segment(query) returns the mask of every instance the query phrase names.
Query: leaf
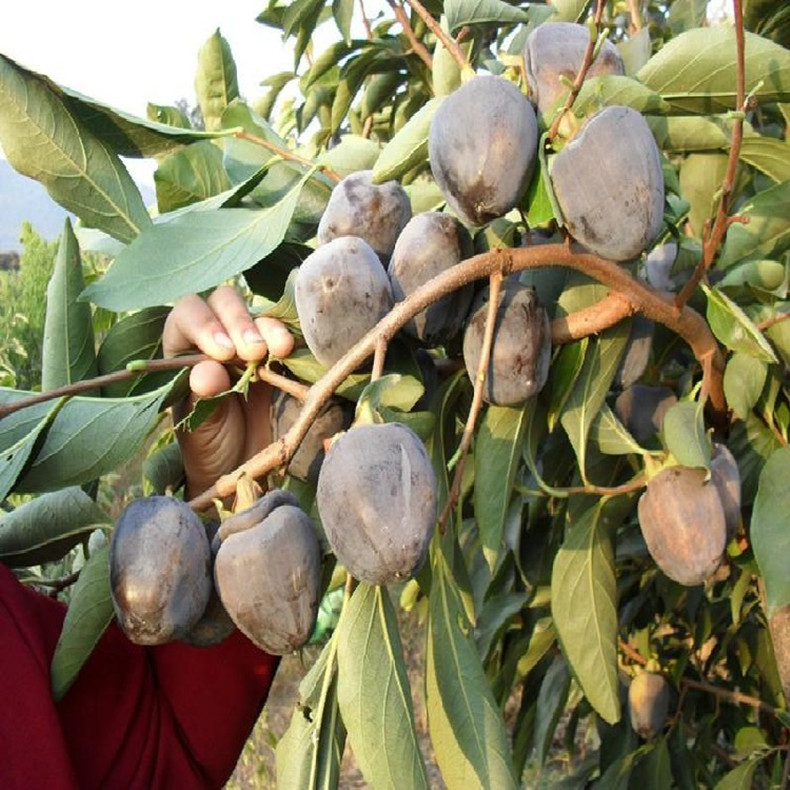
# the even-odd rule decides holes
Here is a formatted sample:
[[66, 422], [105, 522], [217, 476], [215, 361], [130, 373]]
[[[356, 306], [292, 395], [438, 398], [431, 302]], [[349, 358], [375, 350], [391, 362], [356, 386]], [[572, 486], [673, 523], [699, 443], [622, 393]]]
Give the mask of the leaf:
[[[637, 74], [637, 79], [658, 93], [678, 111], [709, 113], [721, 112], [736, 107], [736, 44], [734, 27], [719, 26], [688, 30], [665, 44]], [[746, 94], [754, 93], [760, 104], [787, 100], [790, 96], [790, 52], [781, 46], [750, 32], [745, 32]], [[761, 81], [762, 87], [756, 88]]]
[[735, 416], [741, 419], [745, 419], [757, 403], [764, 386], [768, 372], [766, 363], [750, 355], [736, 352], [729, 359], [726, 366], [724, 376], [724, 391], [727, 403]]
[[742, 161], [746, 162], [762, 172], [777, 182], [783, 182], [790, 181], [790, 145], [787, 141], [779, 140], [758, 135], [750, 135], [743, 138], [739, 151], [739, 156]]
[[647, 116], [646, 119], [659, 147], [667, 153], [718, 152], [728, 150], [731, 140], [731, 125], [719, 118], [670, 116]]
[[395, 410], [403, 412], [409, 412], [423, 395], [424, 388], [420, 381], [413, 376], [392, 373], [384, 375], [366, 385], [357, 399], [356, 413], [359, 415], [367, 410], [380, 414], [389, 410]]
[[82, 264], [78, 244], [71, 227], [71, 222], [66, 219], [54, 263], [54, 269], [47, 288], [46, 309], [43, 338], [42, 357], [42, 390], [46, 391], [94, 377], [97, 371], [92, 312], [88, 304], [79, 303], [77, 299], [84, 287]]
[[41, 182], [55, 201], [68, 210], [77, 214], [86, 225], [101, 229], [123, 242], [130, 242], [151, 223], [138, 189], [114, 151], [83, 126], [60, 95], [46, 79], [21, 68], [7, 57], [0, 55], [0, 143], [9, 162], [21, 173]]
[[676, 0], [669, 9], [669, 13], [667, 19], [672, 34], [676, 36], [687, 30], [700, 27], [704, 22], [706, 18], [707, 0]]
[[776, 258], [790, 247], [790, 181], [784, 181], [760, 192], [739, 208], [739, 214], [749, 216], [748, 224], [737, 223], [729, 226], [719, 266], [725, 268], [741, 260], [748, 258]]
[[755, 758], [742, 763], [723, 776], [717, 783], [714, 790], [750, 790], [754, 787], [753, 778], [756, 770], [762, 759], [763, 758]]
[[578, 460], [582, 479], [586, 481], [586, 447], [590, 429], [604, 402], [610, 386], [614, 378], [627, 343], [630, 326], [628, 322], [622, 322], [616, 326], [601, 333], [589, 347], [582, 370], [570, 395], [562, 411], [560, 421], [572, 444]]
[[710, 446], [705, 429], [703, 414], [703, 402], [685, 401], [672, 404], [664, 416], [663, 427], [664, 439], [669, 450], [678, 462], [682, 465], [692, 467], [710, 468]]
[[0, 518], [0, 559], [10, 567], [26, 567], [60, 559], [99, 525], [112, 524], [112, 520], [104, 512], [81, 488], [75, 486], [40, 496], [25, 503]]
[[788, 291], [788, 264], [770, 260], [751, 260], [733, 266], [726, 270], [723, 277], [716, 283], [719, 289], [725, 288], [742, 289], [746, 287], [782, 298]]
[[124, 465], [140, 447], [159, 419], [159, 415], [172, 391], [187, 379], [188, 371], [183, 371], [168, 384], [146, 395], [124, 399], [111, 399], [75, 397], [66, 402], [56, 414], [31, 464], [16, 486], [19, 491], [49, 491], [68, 485], [79, 485], [93, 480]]
[[549, 753], [558, 723], [566, 704], [571, 682], [571, 676], [566, 662], [562, 655], [556, 655], [543, 679], [538, 697], [537, 706], [534, 737], [538, 762], [543, 766]]
[[604, 521], [605, 502], [602, 500], [585, 511], [578, 520], [567, 528], [565, 539], [555, 558], [551, 579], [551, 609], [555, 627], [570, 668], [591, 705], [610, 724], [617, 722], [621, 716], [617, 667], [617, 632], [616, 583], [613, 546]]
[[428, 788], [428, 781], [417, 741], [412, 700], [396, 619], [386, 588], [360, 584], [344, 608], [338, 627], [337, 645], [338, 677], [338, 702], [354, 755], [365, 778], [372, 787], [393, 789]]
[[76, 679], [80, 670], [114, 617], [114, 611], [110, 591], [108, 555], [110, 545], [105, 545], [91, 555], [80, 571], [80, 576], [73, 589], [71, 600], [51, 662], [51, 680], [54, 701], [60, 701]]
[[86, 288], [82, 296], [105, 308], [116, 311], [165, 304], [186, 295], [209, 289], [250, 267], [275, 249], [284, 238], [304, 183], [311, 176], [308, 172], [279, 203], [267, 209], [236, 208], [185, 213], [164, 224], [153, 225], [119, 255], [110, 269], [100, 280]]
[[474, 456], [475, 466], [474, 511], [484, 554], [492, 572], [503, 545], [503, 532], [514, 481], [521, 456], [522, 443], [527, 421], [527, 410], [531, 408], [529, 402], [524, 408], [489, 406], [484, 415], [477, 433]]
[[[137, 360], [149, 360], [154, 358], [161, 349], [163, 331], [166, 319], [170, 311], [170, 307], [152, 307], [141, 310], [116, 321], [107, 333], [99, 349], [97, 356], [98, 373], [103, 375], [113, 371], [125, 369], [128, 364]], [[102, 396], [106, 398], [120, 398], [128, 395], [140, 387], [140, 379], [105, 385], [102, 389]], [[142, 377], [147, 381], [159, 378], [152, 375]], [[167, 373], [167, 380], [172, 374]]]
[[[2, 502], [15, 485], [42, 433], [65, 401], [61, 399], [53, 402], [45, 402], [21, 410], [3, 418], [0, 422], [0, 502]], [[31, 395], [33, 393], [0, 389], [0, 403], [6, 404]]]
[[767, 362], [778, 362], [776, 356], [771, 346], [745, 312], [722, 291], [717, 287], [711, 288], [703, 284], [702, 286], [707, 298], [706, 316], [712, 330], [717, 339], [730, 349], [744, 353]]
[[[580, 117], [591, 114], [602, 107], [614, 105], [631, 107], [643, 113], [664, 113], [669, 110], [669, 106], [658, 93], [632, 78], [620, 75], [605, 75], [586, 79], [573, 105], [573, 112]], [[567, 97], [567, 92], [557, 101], [557, 110], [562, 107]], [[554, 113], [550, 109], [546, 117], [553, 117]]]
[[524, 23], [529, 21], [529, 14], [524, 10], [513, 6], [503, 0], [447, 0], [444, 4], [444, 12], [446, 16], [448, 29], [454, 35], [462, 26], [489, 23], [495, 23], [499, 25]]
[[382, 150], [373, 168], [373, 184], [380, 184], [392, 179], [397, 179], [416, 166], [426, 161], [428, 157], [428, 143], [431, 121], [443, 98], [433, 98], [415, 113]]
[[[317, 382], [326, 374], [328, 369], [317, 361], [307, 349], [297, 349], [281, 361], [297, 379], [311, 384]], [[366, 373], [355, 373], [348, 376], [335, 390], [336, 394], [355, 400], [369, 381], [370, 375]]]
[[329, 168], [342, 177], [352, 174], [361, 170], [369, 170], [373, 168], [381, 152], [379, 144], [367, 138], [351, 134], [342, 135], [340, 142], [328, 150], [321, 153], [316, 160], [317, 164]]
[[353, 17], [353, 12], [354, 0], [333, 0], [332, 5], [332, 11], [335, 22], [339, 31], [346, 42], [351, 42], [351, 25]]
[[439, 768], [447, 787], [468, 790], [494, 788], [501, 790], [515, 789], [517, 785], [510, 760], [507, 735], [501, 713], [493, 697], [471, 634], [471, 627], [465, 616], [462, 604], [443, 555], [437, 551], [434, 558], [434, 569], [429, 599], [430, 609], [426, 656], [426, 701], [431, 739]]
[[195, 88], [201, 112], [207, 130], [214, 131], [222, 128], [222, 115], [224, 111], [239, 94], [235, 62], [229, 45], [217, 29], [202, 46], [198, 53], [198, 68], [195, 79]]
[[790, 548], [790, 488], [787, 483], [790, 478], [790, 447], [782, 447], [771, 455], [761, 471], [752, 514], [750, 532], [754, 552], [765, 584], [768, 614], [769, 618], [780, 608], [790, 604], [790, 577], [787, 573], [784, 561]]
[[231, 183], [223, 166], [223, 154], [220, 148], [208, 141], [201, 141], [179, 151], [172, 153], [161, 161], [154, 174], [159, 212], [164, 213], [215, 196], [231, 188]]
[[595, 442], [602, 453], [612, 455], [624, 455], [632, 453], [645, 453], [642, 448], [616, 416], [608, 404], [604, 403], [591, 428], [591, 440]]

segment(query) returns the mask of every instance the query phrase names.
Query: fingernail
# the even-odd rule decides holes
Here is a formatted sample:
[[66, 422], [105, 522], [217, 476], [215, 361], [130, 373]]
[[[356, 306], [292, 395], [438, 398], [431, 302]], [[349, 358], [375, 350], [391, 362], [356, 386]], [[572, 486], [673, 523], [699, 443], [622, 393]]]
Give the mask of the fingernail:
[[232, 340], [228, 335], [223, 332], [215, 332], [213, 336], [216, 343], [220, 346], [227, 349], [234, 349], [235, 347]]
[[245, 343], [252, 345], [260, 344], [264, 343], [264, 339], [261, 336], [255, 329], [249, 329], [244, 332], [243, 336]]

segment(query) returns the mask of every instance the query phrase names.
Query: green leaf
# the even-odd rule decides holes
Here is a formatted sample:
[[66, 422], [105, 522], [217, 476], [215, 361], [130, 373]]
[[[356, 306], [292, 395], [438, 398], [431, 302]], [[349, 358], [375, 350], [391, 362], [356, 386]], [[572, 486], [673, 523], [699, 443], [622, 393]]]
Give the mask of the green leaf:
[[705, 429], [703, 414], [703, 402], [685, 401], [673, 404], [667, 411], [664, 417], [663, 426], [664, 439], [669, 450], [678, 462], [682, 465], [692, 467], [710, 468], [710, 446]]
[[316, 164], [329, 168], [342, 177], [352, 174], [361, 170], [369, 170], [373, 168], [381, 152], [379, 144], [370, 139], [357, 135], [347, 134], [342, 136], [339, 143], [321, 154], [316, 160]]
[[790, 145], [787, 141], [756, 135], [744, 136], [739, 151], [739, 158], [764, 173], [770, 178], [777, 182], [783, 182], [790, 181]]
[[78, 244], [71, 227], [71, 223], [67, 218], [54, 262], [53, 273], [47, 287], [47, 305], [44, 329], [42, 355], [42, 390], [45, 391], [95, 377], [97, 371], [92, 312], [90, 305], [78, 302], [78, 297], [84, 287], [82, 263]]
[[[698, 113], [714, 113], [736, 108], [736, 75], [737, 71], [735, 29], [727, 26], [691, 29], [666, 43], [637, 74], [637, 79], [659, 94], [677, 110]], [[787, 101], [790, 96], [790, 52], [781, 46], [750, 32], [745, 32], [746, 94], [754, 92], [760, 104], [778, 101]]]
[[706, 317], [716, 338], [730, 349], [745, 353], [767, 362], [778, 362], [776, 356], [771, 346], [745, 312], [722, 291], [718, 287], [710, 288], [702, 283], [707, 299]]
[[[667, 113], [670, 107], [659, 94], [632, 78], [620, 75], [593, 76], [585, 81], [573, 105], [573, 112], [580, 117], [592, 114], [602, 107], [614, 105], [631, 107], [643, 113]], [[567, 97], [567, 93], [557, 101], [557, 110], [562, 107]], [[550, 109], [546, 116], [552, 118], [554, 114]]]
[[72, 596], [51, 663], [51, 679], [54, 701], [60, 701], [76, 679], [80, 670], [104, 632], [113, 619], [114, 611], [110, 591], [108, 554], [110, 546], [106, 545], [95, 552], [82, 567], [79, 578], [73, 589]]
[[763, 758], [756, 758], [754, 759], [745, 761], [724, 775], [717, 783], [714, 790], [750, 790], [754, 787], [753, 780], [755, 772], [762, 759]]
[[550, 185], [546, 173], [544, 157], [540, 157], [538, 170], [533, 177], [526, 195], [527, 219], [529, 227], [536, 227], [541, 226], [555, 219], [555, 213], [554, 206], [550, 192]]
[[188, 371], [182, 371], [172, 382], [146, 395], [125, 399], [111, 399], [75, 397], [65, 403], [56, 414], [32, 463], [17, 483], [18, 491], [49, 491], [68, 485], [79, 485], [93, 480], [124, 465], [135, 453], [158, 422], [160, 413], [172, 391], [186, 380]]
[[[328, 369], [316, 360], [307, 349], [297, 349], [281, 361], [297, 379], [311, 384], [317, 382], [326, 374]], [[335, 390], [337, 394], [355, 401], [369, 381], [370, 377], [369, 373], [354, 373], [349, 376]]]
[[721, 185], [727, 171], [728, 157], [722, 153], [704, 152], [706, 153], [691, 153], [683, 159], [680, 167], [679, 182], [683, 198], [689, 203], [688, 216], [694, 235], [701, 238], [705, 222], [715, 214], [721, 194]]
[[590, 344], [581, 372], [561, 414], [560, 421], [572, 444], [578, 460], [582, 479], [586, 481], [586, 471], [587, 441], [591, 427], [604, 402], [610, 386], [616, 374], [623, 353], [627, 344], [630, 326], [628, 322], [623, 322], [603, 332]]
[[462, 27], [466, 25], [493, 23], [500, 25], [524, 23], [530, 21], [527, 11], [513, 6], [503, 0], [447, 0], [444, 4], [444, 13], [447, 19], [447, 26], [453, 35]]
[[590, 4], [590, 0], [554, 0], [551, 4], [556, 11], [550, 20], [554, 21], [581, 22]]
[[425, 389], [418, 379], [413, 376], [393, 373], [384, 375], [366, 385], [360, 394], [357, 403], [356, 412], [358, 416], [367, 410], [380, 414], [385, 413], [389, 410], [396, 410], [402, 412], [409, 412], [423, 395]]
[[602, 453], [610, 455], [626, 455], [632, 453], [645, 453], [642, 448], [616, 416], [608, 405], [604, 403], [592, 426], [590, 437], [597, 445]]
[[739, 261], [748, 258], [776, 258], [790, 247], [790, 181], [785, 181], [760, 192], [740, 207], [739, 214], [749, 216], [748, 224], [735, 223], [729, 227], [719, 266], [726, 268]]
[[58, 91], [44, 78], [22, 69], [10, 59], [0, 54], [0, 143], [9, 162], [21, 173], [41, 182], [55, 201], [78, 216], [86, 225], [101, 229], [120, 241], [129, 242], [151, 223], [138, 189], [114, 151], [82, 125]]
[[562, 655], [556, 655], [543, 679], [538, 697], [536, 714], [534, 738], [535, 742], [538, 762], [543, 766], [549, 753], [560, 718], [567, 702], [571, 681], [571, 676], [568, 670], [568, 666]]
[[397, 789], [428, 788], [428, 782], [416, 735], [412, 698], [394, 612], [386, 588], [360, 584], [343, 611], [338, 628], [338, 702], [355, 757], [365, 778], [372, 787]]
[[332, 5], [332, 9], [333, 17], [339, 31], [343, 37], [344, 41], [351, 42], [351, 25], [353, 17], [354, 0], [333, 0]]
[[198, 67], [195, 79], [195, 89], [206, 129], [212, 131], [222, 129], [222, 115], [227, 106], [239, 96], [236, 67], [229, 45], [217, 29], [207, 40], [198, 52]]
[[161, 161], [154, 174], [159, 212], [164, 213], [215, 196], [231, 188], [231, 183], [223, 166], [223, 151], [210, 141], [202, 141], [169, 155]]
[[308, 173], [278, 203], [267, 209], [236, 208], [185, 213], [165, 223], [152, 226], [120, 254], [104, 277], [84, 290], [82, 297], [110, 310], [124, 310], [165, 304], [185, 295], [209, 289], [249, 268], [276, 248], [283, 240], [295, 209], [302, 187], [312, 173]]
[[475, 465], [474, 510], [484, 554], [492, 572], [503, 545], [503, 533], [514, 481], [521, 456], [522, 443], [527, 421], [527, 410], [531, 407], [529, 403], [523, 408], [488, 406], [477, 433], [474, 456]]
[[582, 517], [568, 527], [565, 539], [555, 558], [551, 579], [551, 609], [555, 627], [570, 668], [590, 703], [606, 722], [612, 724], [618, 721], [621, 715], [617, 666], [617, 632], [616, 583], [613, 546], [604, 517], [604, 500], [585, 511]]
[[25, 503], [0, 517], [0, 559], [12, 567], [23, 567], [58, 560], [100, 525], [112, 525], [112, 520], [81, 488], [74, 486], [40, 496]]
[[727, 288], [742, 289], [746, 287], [782, 298], [788, 291], [788, 264], [770, 260], [751, 260], [733, 266], [727, 269], [723, 276], [717, 283], [718, 288]]
[[415, 113], [382, 150], [373, 168], [373, 183], [380, 184], [392, 179], [397, 179], [416, 166], [427, 161], [429, 132], [432, 119], [442, 100], [441, 98], [433, 98]]
[[566, 403], [575, 386], [584, 365], [588, 348], [590, 341], [588, 336], [580, 340], [569, 343], [561, 347], [553, 361], [550, 370], [550, 377], [551, 383], [550, 392], [551, 398], [547, 420], [547, 424], [549, 431], [553, 430], [564, 409]]
[[434, 559], [434, 569], [429, 599], [430, 609], [426, 656], [426, 702], [431, 738], [437, 762], [446, 785], [451, 788], [513, 790], [517, 787], [509, 754], [507, 735], [501, 713], [493, 697], [472, 637], [470, 626], [444, 556], [437, 550]]
[[736, 352], [729, 359], [726, 366], [724, 376], [724, 390], [727, 403], [735, 416], [741, 419], [745, 419], [757, 403], [764, 386], [767, 377], [768, 369], [765, 362], [750, 355]]
[[700, 27], [704, 22], [706, 18], [707, 0], [677, 0], [671, 5], [667, 19], [672, 34], [676, 36], [687, 30]]
[[780, 608], [790, 604], [790, 577], [787, 573], [784, 561], [790, 550], [790, 478], [790, 447], [782, 447], [771, 455], [761, 471], [752, 514], [750, 533], [756, 559], [764, 580], [767, 600], [768, 617]]
[[[161, 350], [162, 338], [165, 321], [170, 311], [170, 307], [151, 307], [123, 317], [111, 327], [101, 344], [97, 357], [98, 372], [103, 375], [115, 371], [124, 369], [132, 361], [153, 359]], [[127, 396], [139, 388], [140, 379], [107, 384], [102, 389], [102, 396], [106, 398], [119, 398]], [[154, 376], [145, 376], [146, 381], [150, 381]]]
[[686, 153], [712, 151], [719, 152], [728, 149], [731, 141], [731, 125], [720, 118], [669, 116], [647, 116], [646, 119], [659, 147], [667, 153]]
[[[0, 420], [0, 502], [4, 500], [17, 481], [41, 435], [62, 405], [64, 400], [60, 400], [41, 403], [20, 410]], [[0, 389], [0, 403], [5, 404], [33, 395], [34, 393], [12, 390]]]

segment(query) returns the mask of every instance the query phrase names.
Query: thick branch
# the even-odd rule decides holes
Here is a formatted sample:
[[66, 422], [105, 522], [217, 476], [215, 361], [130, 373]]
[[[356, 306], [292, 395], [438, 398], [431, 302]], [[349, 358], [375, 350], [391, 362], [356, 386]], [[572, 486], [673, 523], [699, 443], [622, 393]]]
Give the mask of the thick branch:
[[[285, 466], [324, 404], [346, 378], [372, 355], [381, 336], [391, 337], [415, 315], [442, 297], [473, 281], [501, 272], [505, 276], [520, 270], [557, 266], [575, 269], [619, 292], [630, 305], [629, 312], [641, 312], [647, 317], [664, 325], [684, 339], [690, 346], [703, 371], [703, 390], [707, 393], [714, 418], [723, 423], [726, 418], [727, 408], [723, 390], [724, 357], [705, 320], [689, 306], [679, 309], [617, 264], [590, 254], [573, 253], [566, 245], [555, 244], [493, 251], [481, 254], [460, 263], [434, 278], [397, 305], [330, 369], [310, 390], [298, 419], [281, 439], [263, 450], [233, 472], [220, 478], [212, 488], [190, 502], [194, 509], [203, 510], [215, 499], [231, 495], [242, 473], [258, 479], [276, 467]], [[607, 316], [608, 324], [597, 327], [598, 332], [625, 317], [616, 311]]]

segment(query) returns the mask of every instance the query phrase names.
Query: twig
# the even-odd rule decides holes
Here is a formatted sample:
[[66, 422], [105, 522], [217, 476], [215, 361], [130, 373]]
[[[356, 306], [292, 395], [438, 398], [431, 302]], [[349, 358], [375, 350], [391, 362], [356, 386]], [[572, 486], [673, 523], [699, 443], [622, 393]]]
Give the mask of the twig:
[[370, 381], [375, 381], [380, 378], [383, 372], [388, 346], [388, 341], [387, 337], [382, 335], [378, 339], [376, 343], [373, 363]]
[[781, 322], [790, 318], [790, 312], [782, 313], [776, 315], [757, 324], [757, 328], [762, 332]]
[[81, 572], [77, 570], [66, 576], [47, 583], [53, 587], [47, 595], [51, 598], [57, 598], [58, 594], [78, 581]]
[[[554, 140], [558, 132], [560, 124], [565, 114], [570, 110], [580, 91], [588, 71], [592, 64], [596, 46], [596, 42], [591, 34], [581, 66], [577, 74], [569, 94], [562, 108], [555, 117], [547, 135], [550, 142]], [[598, 0], [593, 21], [597, 30], [597, 39], [601, 33], [601, 22], [604, 8], [605, 0]]]
[[411, 45], [413, 52], [422, 60], [429, 70], [432, 70], [433, 64], [432, 56], [424, 45], [417, 37], [412, 27], [409, 19], [402, 7], [394, 0], [388, 0], [388, 2], [403, 30], [403, 31]]
[[[77, 382], [20, 399], [11, 403], [0, 406], [0, 419], [25, 408], [62, 397], [71, 397], [109, 385], [131, 380], [146, 374], [157, 372], [175, 371], [191, 367], [213, 358], [203, 354], [191, 354], [165, 359], [141, 360], [132, 367]], [[286, 392], [301, 401], [305, 400], [310, 387], [262, 367], [256, 373], [257, 378]]]
[[[237, 479], [244, 473], [258, 479], [276, 467], [285, 466], [324, 404], [345, 379], [371, 356], [381, 334], [391, 337], [415, 315], [442, 297], [469, 283], [499, 271], [505, 276], [515, 271], [554, 266], [574, 269], [621, 293], [632, 305], [632, 312], [641, 312], [648, 318], [664, 325], [687, 342], [702, 368], [704, 389], [708, 393], [712, 419], [723, 426], [727, 418], [727, 407], [723, 389], [724, 356], [705, 319], [687, 305], [678, 310], [671, 302], [617, 264], [588, 253], [575, 253], [562, 243], [519, 248], [492, 250], [463, 261], [435, 277], [398, 304], [310, 388], [300, 415], [286, 434], [232, 472], [220, 478], [211, 488], [191, 501], [190, 505], [197, 511], [210, 507], [214, 498], [223, 498], [233, 493]], [[600, 331], [617, 322], [609, 315], [595, 331]]]
[[628, 0], [630, 19], [630, 26], [629, 33], [632, 35], [639, 32], [642, 28], [642, 24], [641, 11], [639, 7], [639, 0]]
[[644, 666], [649, 662], [636, 650], [623, 640], [619, 638], [618, 644], [621, 651], [625, 654], [635, 663]]
[[736, 104], [738, 111], [733, 122], [732, 136], [727, 167], [722, 185], [721, 194], [714, 223], [709, 233], [703, 235], [702, 257], [693, 274], [676, 297], [675, 303], [679, 308], [687, 303], [710, 267], [729, 227], [734, 222], [745, 220], [740, 217], [727, 217], [734, 187], [740, 150], [743, 136], [743, 116], [747, 110], [745, 90], [745, 53], [742, 0], [733, 0], [734, 21], [736, 36], [736, 56], [737, 62], [736, 85]]
[[364, 29], [365, 29], [367, 39], [372, 41], [373, 34], [368, 17], [367, 16], [364, 5], [364, 0], [359, 0], [359, 5]]
[[502, 278], [502, 273], [498, 271], [491, 274], [489, 300], [479, 362], [474, 385], [473, 398], [459, 447], [459, 457], [450, 491], [442, 513], [438, 521], [438, 529], [441, 534], [445, 533], [447, 520], [457, 503], [460, 494], [465, 464], [474, 434], [476, 422], [483, 405], [483, 395], [493, 342], [497, 312], [499, 307]]
[[448, 36], [419, 0], [407, 0], [412, 9], [422, 18], [426, 25], [452, 56], [461, 71], [468, 67], [466, 58], [462, 50], [455, 40]]
[[734, 704], [746, 705], [761, 711], [772, 715], [776, 715], [776, 709], [772, 706], [758, 698], [712, 685], [704, 682], [683, 678], [681, 681], [681, 685], [691, 689], [699, 690], [711, 694], [721, 700]]
[[[242, 130], [240, 130], [233, 135], [237, 138], [258, 145], [274, 153], [284, 159], [298, 163], [311, 168], [315, 166], [315, 162], [305, 158], [288, 149], [268, 141], [258, 136]], [[339, 182], [342, 177], [328, 167], [322, 167], [321, 170], [325, 174], [332, 180]]]

